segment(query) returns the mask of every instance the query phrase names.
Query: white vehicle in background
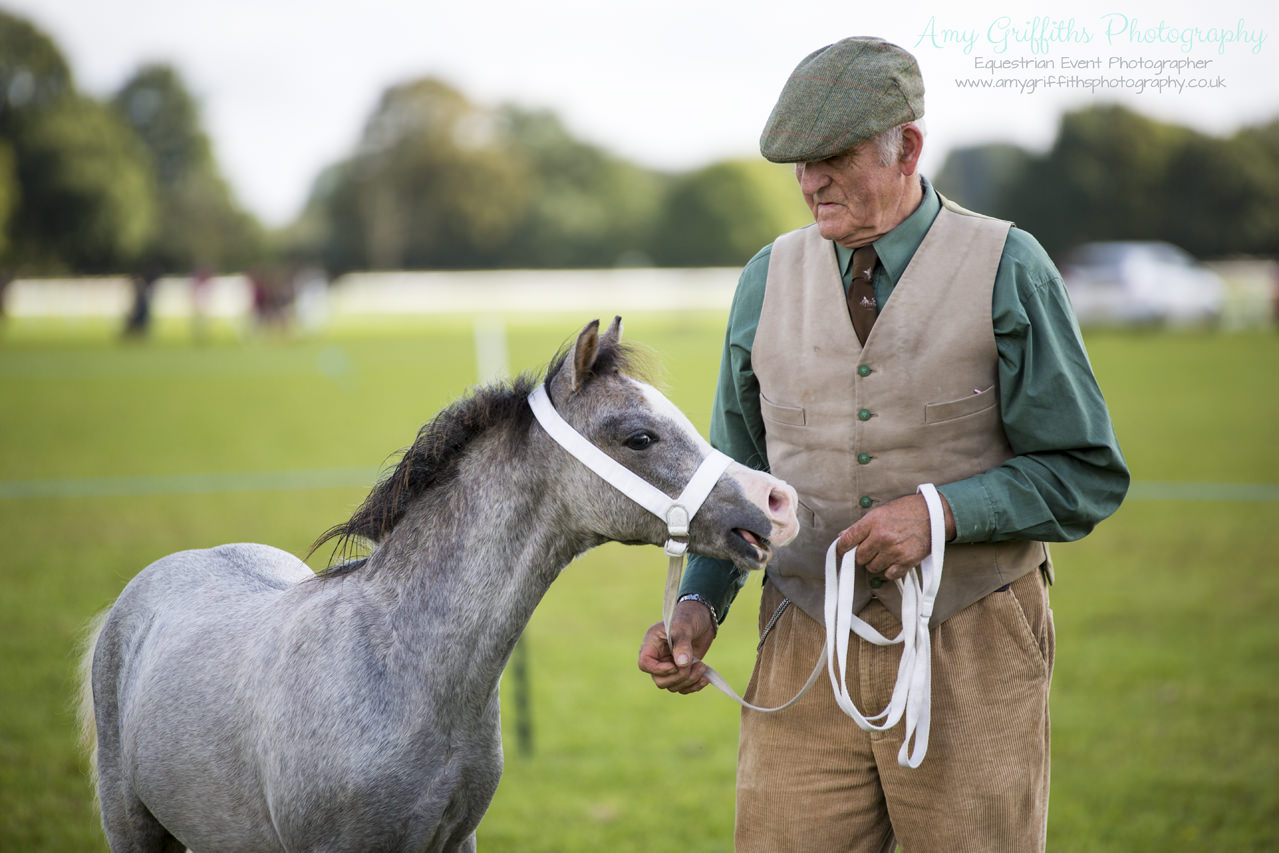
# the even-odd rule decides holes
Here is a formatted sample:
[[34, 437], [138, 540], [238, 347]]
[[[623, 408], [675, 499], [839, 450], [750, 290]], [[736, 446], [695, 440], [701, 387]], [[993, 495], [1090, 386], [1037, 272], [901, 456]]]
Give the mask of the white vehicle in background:
[[1099, 242], [1083, 244], [1071, 251], [1061, 265], [1061, 272], [1080, 325], [1104, 325], [1159, 324], [1180, 325], [1213, 324], [1221, 318], [1227, 290], [1221, 278], [1201, 265], [1184, 250], [1165, 242]]

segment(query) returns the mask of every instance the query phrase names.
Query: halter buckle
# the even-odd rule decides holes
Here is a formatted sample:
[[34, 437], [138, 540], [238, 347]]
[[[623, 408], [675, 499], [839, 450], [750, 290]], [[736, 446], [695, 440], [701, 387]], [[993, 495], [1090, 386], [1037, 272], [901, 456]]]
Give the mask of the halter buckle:
[[668, 526], [668, 532], [671, 537], [688, 537], [691, 519], [686, 507], [678, 503], [671, 506], [667, 511], [665, 520]]

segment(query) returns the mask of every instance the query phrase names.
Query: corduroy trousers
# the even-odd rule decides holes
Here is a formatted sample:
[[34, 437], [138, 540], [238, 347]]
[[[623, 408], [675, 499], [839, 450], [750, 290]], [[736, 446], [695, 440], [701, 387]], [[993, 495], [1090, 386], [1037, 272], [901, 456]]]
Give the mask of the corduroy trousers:
[[[1048, 701], [1055, 641], [1046, 583], [1036, 570], [931, 629], [932, 663], [931, 732], [926, 757], [916, 770], [898, 766], [903, 724], [881, 733], [866, 733], [838, 708], [825, 674], [796, 706], [774, 714], [742, 711], [738, 767], [735, 842], [738, 853], [893, 851], [898, 844], [905, 853], [1043, 851], [1045, 842], [1050, 760]], [[810, 674], [824, 643], [825, 629], [766, 582], [760, 612], [761, 643], [746, 699], [769, 708], [792, 698]], [[863, 714], [876, 714], [889, 703], [902, 646], [877, 646], [854, 636], [850, 645], [847, 679], [850, 694]], [[899, 619], [876, 600], [858, 614], [887, 637], [900, 631]]]

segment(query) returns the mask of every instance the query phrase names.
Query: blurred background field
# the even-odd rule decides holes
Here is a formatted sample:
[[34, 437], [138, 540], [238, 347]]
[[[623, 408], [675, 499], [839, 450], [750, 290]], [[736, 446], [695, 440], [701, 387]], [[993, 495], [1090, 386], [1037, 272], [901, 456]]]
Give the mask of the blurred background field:
[[[76, 643], [81, 628], [145, 564], [170, 551], [231, 541], [263, 541], [302, 555], [319, 532], [347, 516], [383, 467], [429, 416], [475, 383], [475, 316], [339, 321], [320, 336], [237, 336], [221, 326], [196, 345], [186, 323], [160, 324], [147, 344], [120, 344], [115, 323], [9, 323], [0, 339], [0, 529], [6, 546], [0, 569], [0, 850], [51, 851], [104, 849], [74, 731]], [[1127, 504], [1084, 542], [1054, 547], [1059, 579], [1053, 592], [1059, 651], [1054, 686], [1054, 771], [1049, 850], [1082, 851], [1269, 850], [1279, 843], [1276, 701], [1279, 516], [1279, 396], [1273, 392], [1279, 337], [1263, 329], [1235, 333], [1095, 331], [1086, 340], [1136, 481]], [[656, 691], [634, 667], [638, 639], [659, 612], [664, 561], [659, 549], [607, 546], [570, 565], [537, 611], [524, 639], [530, 676], [527, 716], [517, 713], [510, 676], [503, 687], [507, 771], [478, 837], [487, 851], [720, 851], [730, 849], [737, 719], [733, 705], [715, 693], [678, 698]], [[628, 312], [627, 337], [653, 351], [659, 382], [705, 431], [722, 333], [722, 312]], [[504, 327], [512, 367], [536, 369], [592, 315], [569, 313], [495, 315], [477, 327]], [[734, 684], [745, 685], [753, 651], [758, 584], [743, 592], [712, 657]], [[532, 725], [531, 749], [525, 752], [514, 728], [521, 717]]]
[[[0, 535], [0, 852], [104, 850], [72, 724], [79, 630], [147, 563], [171, 551], [248, 539], [303, 554], [320, 531], [345, 518], [422, 422], [500, 364], [536, 370], [590, 318], [625, 314], [629, 339], [653, 349], [659, 382], [705, 431], [727, 308], [739, 267], [778, 233], [810, 221], [789, 168], [760, 161], [754, 143], [786, 73], [815, 46], [848, 33], [778, 25], [774, 3], [584, 4], [576, 2], [449, 4], [316, 0], [305, 5], [7, 0], [0, 12]], [[990, 41], [1022, 23], [986, 0], [936, 15], [926, 7], [859, 9], [857, 28], [915, 49], [930, 92], [922, 172], [950, 199], [1028, 229], [1061, 267], [1135, 478], [1128, 502], [1088, 540], [1054, 548], [1059, 659], [1054, 686], [1054, 775], [1050, 851], [1272, 850], [1279, 848], [1279, 635], [1274, 555], [1279, 548], [1279, 335], [1279, 92], [1273, 81], [1274, 4], [1235, 0], [1192, 11], [1160, 0], [1075, 1], [1069, 25], [1099, 32], [1117, 23], [1219, 34], [1221, 43]], [[528, 713], [503, 684], [508, 770], [479, 836], [483, 851], [720, 851], [730, 849], [737, 714], [726, 698], [659, 694], [634, 667], [639, 637], [658, 614], [664, 562], [658, 550], [607, 546], [580, 559], [551, 590], [525, 635]], [[1106, 71], [1099, 89], [972, 89], [973, 47], [946, 41], [964, 31], [988, 36], [976, 49], [1040, 67], [1063, 58], [1211, 64], [1209, 77], [1177, 72], [1186, 91], [1126, 90]], [[758, 584], [749, 585], [715, 648], [714, 663], [740, 686], [751, 668]], [[841, 20], [847, 4], [808, 0], [805, 20]], [[985, 75], [984, 82], [1029, 84], [1034, 71]]]

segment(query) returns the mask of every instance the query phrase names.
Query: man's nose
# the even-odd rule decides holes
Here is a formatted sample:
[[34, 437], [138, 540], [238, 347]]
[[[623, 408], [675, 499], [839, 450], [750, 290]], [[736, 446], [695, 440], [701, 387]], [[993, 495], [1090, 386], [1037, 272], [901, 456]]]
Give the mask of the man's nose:
[[829, 183], [829, 177], [817, 162], [801, 162], [796, 165], [796, 174], [802, 192], [806, 195], [811, 195]]

